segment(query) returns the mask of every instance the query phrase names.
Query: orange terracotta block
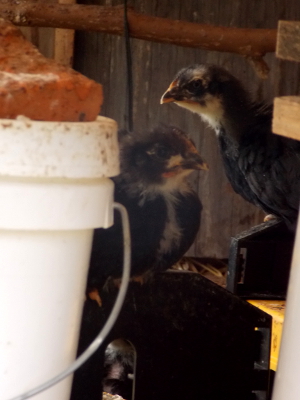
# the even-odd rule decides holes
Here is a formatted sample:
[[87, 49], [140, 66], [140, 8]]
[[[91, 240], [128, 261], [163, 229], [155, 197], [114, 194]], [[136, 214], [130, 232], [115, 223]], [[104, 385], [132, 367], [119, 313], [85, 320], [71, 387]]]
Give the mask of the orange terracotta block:
[[23, 115], [34, 120], [63, 121], [91, 121], [95, 120], [100, 111], [103, 100], [102, 86], [70, 68], [58, 64], [53, 60], [45, 58], [32, 44], [25, 39], [20, 30], [4, 19], [0, 19], [0, 118], [7, 118], [14, 119], [19, 115]]

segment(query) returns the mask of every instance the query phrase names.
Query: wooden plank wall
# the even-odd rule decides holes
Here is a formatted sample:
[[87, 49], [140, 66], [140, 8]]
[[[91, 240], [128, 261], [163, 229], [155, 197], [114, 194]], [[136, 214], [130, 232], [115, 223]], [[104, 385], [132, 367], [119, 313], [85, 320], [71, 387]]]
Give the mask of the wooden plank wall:
[[[260, 100], [272, 101], [274, 96], [300, 94], [300, 69], [298, 64], [276, 59], [274, 54], [267, 55], [266, 59], [271, 69], [269, 77], [265, 82], [257, 77], [248, 61], [239, 56], [226, 53], [211, 52], [132, 39], [134, 86], [134, 127], [138, 130], [148, 129], [160, 122], [176, 125], [191, 134], [198, 148], [209, 164], [211, 170], [207, 173], [201, 171], [194, 180], [204, 207], [201, 228], [194, 246], [190, 254], [201, 256], [227, 257], [230, 237], [263, 221], [263, 213], [234, 193], [225, 177], [214, 133], [201, 122], [199, 118], [174, 105], [160, 105], [159, 100], [176, 72], [181, 68], [193, 63], [209, 62], [218, 64], [225, 67], [242, 80], [251, 91], [255, 99]], [[157, 16], [225, 26], [260, 28], [276, 28], [279, 19], [300, 20], [300, 0], [259, 0], [255, 1], [233, 0], [187, 0], [183, 1], [163, 0], [131, 0], [131, 5], [138, 11]], [[105, 99], [102, 114], [118, 121], [120, 127], [124, 127], [126, 76], [124, 45], [122, 38], [104, 34], [77, 32], [75, 51], [75, 69], [103, 84]], [[117, 5], [123, 1], [99, 0], [83, 0], [82, 4]]]
[[[55, 28], [48, 28], [26, 27], [19, 27], [26, 38], [39, 48], [40, 52], [47, 57], [54, 58], [54, 44]], [[42, 8], [42, 3], [58, 3], [58, 0], [39, 0]]]
[[[73, 30], [63, 29], [46, 28], [28, 27], [20, 27], [21, 30], [26, 38], [39, 48], [40, 52], [45, 56], [49, 58], [54, 58], [58, 62], [66, 66], [72, 66], [73, 62], [74, 39], [75, 33]], [[56, 3], [67, 4], [72, 4], [76, 3], [76, 0], [37, 0], [42, 4]]]

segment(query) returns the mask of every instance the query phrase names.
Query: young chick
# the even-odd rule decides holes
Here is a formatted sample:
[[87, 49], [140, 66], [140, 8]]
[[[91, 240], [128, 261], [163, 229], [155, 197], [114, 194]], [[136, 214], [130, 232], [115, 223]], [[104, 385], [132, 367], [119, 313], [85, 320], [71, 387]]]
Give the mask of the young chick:
[[[202, 206], [197, 195], [192, 189], [187, 180], [188, 175], [194, 170], [207, 169], [207, 165], [203, 162], [194, 145], [184, 132], [174, 127], [168, 126], [161, 126], [143, 135], [138, 134], [119, 132], [121, 171], [120, 175], [113, 179], [115, 183], [115, 201], [125, 205], [129, 215], [132, 249], [132, 259], [131, 272], [132, 276], [137, 277], [149, 271], [163, 271], [169, 268], [182, 257], [192, 244], [198, 231]], [[117, 278], [121, 276], [123, 249], [121, 224], [119, 215], [115, 213], [113, 226], [107, 229], [97, 229], [94, 235], [88, 280], [88, 287], [100, 289], [109, 276]]]
[[250, 202], [262, 208], [266, 213], [275, 215], [285, 220], [289, 226], [294, 226], [297, 219], [300, 195], [300, 145], [297, 141], [272, 134], [271, 124], [273, 107], [251, 101], [250, 96], [237, 79], [223, 68], [213, 65], [193, 65], [180, 71], [162, 97], [161, 103], [172, 102], [200, 115], [202, 119], [213, 127], [217, 135], [227, 177], [236, 192]]
[[127, 340], [119, 338], [113, 341], [109, 344], [105, 351], [104, 374], [102, 383], [103, 387], [103, 391], [114, 395], [117, 394], [121, 396], [125, 399], [131, 399], [132, 397], [134, 373], [134, 362], [135, 354], [133, 346]]

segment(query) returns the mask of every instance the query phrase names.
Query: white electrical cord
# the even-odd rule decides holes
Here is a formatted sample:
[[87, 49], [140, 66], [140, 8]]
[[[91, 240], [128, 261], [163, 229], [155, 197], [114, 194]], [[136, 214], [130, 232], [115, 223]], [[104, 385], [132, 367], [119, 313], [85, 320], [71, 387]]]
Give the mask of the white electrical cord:
[[130, 277], [130, 269], [131, 251], [130, 236], [129, 221], [127, 211], [123, 205], [113, 202], [113, 208], [119, 211], [121, 215], [123, 232], [123, 246], [124, 250], [123, 259], [123, 265], [122, 282], [119, 290], [118, 295], [110, 315], [106, 323], [98, 335], [86, 350], [65, 370], [53, 378], [42, 384], [20, 395], [8, 400], [24, 400], [37, 394], [49, 388], [62, 380], [72, 373], [82, 365], [99, 347], [103, 342], [107, 335], [113, 327], [123, 305]]

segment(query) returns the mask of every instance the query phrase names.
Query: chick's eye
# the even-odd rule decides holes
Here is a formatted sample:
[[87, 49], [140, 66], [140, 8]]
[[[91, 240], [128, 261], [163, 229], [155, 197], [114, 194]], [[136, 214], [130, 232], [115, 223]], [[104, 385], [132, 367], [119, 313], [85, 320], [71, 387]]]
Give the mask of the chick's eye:
[[162, 158], [167, 158], [169, 156], [169, 152], [168, 148], [164, 147], [159, 147], [156, 149], [156, 153], [157, 157]]
[[188, 91], [189, 91], [193, 94], [198, 94], [202, 92], [204, 88], [203, 89], [203, 84], [201, 79], [195, 79], [188, 83], [187, 87]]
[[202, 85], [202, 81], [199, 79], [195, 80], [192, 82], [192, 87], [196, 89], [200, 88]]
[[147, 156], [155, 160], [156, 159], [166, 159], [171, 155], [172, 151], [172, 149], [170, 149], [170, 147], [156, 143], [155, 145], [146, 151]]

